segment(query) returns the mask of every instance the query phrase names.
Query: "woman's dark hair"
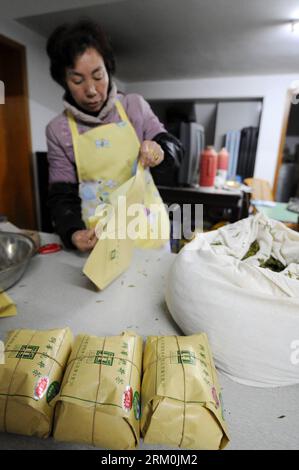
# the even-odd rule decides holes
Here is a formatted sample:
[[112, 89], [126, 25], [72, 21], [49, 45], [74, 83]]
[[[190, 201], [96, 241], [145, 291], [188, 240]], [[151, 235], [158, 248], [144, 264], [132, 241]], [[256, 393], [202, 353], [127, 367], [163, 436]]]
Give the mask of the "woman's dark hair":
[[83, 54], [89, 48], [95, 48], [103, 58], [109, 77], [115, 72], [115, 61], [111, 46], [107, 37], [99, 25], [89, 20], [81, 20], [72, 24], [64, 24], [56, 28], [52, 33], [48, 39], [46, 48], [50, 61], [50, 71], [52, 78], [66, 89], [65, 78], [65, 72], [67, 67], [73, 67], [77, 57]]

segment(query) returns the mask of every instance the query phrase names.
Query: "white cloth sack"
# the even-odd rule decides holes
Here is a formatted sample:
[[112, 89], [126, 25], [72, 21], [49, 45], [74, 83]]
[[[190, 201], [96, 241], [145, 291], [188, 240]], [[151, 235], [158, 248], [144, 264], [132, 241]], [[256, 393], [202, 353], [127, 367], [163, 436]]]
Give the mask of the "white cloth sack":
[[[244, 384], [263, 387], [289, 385], [299, 382], [299, 234], [280, 223], [259, 214], [205, 234], [199, 234], [178, 254], [170, 271], [167, 284], [166, 301], [169, 309], [174, 319], [186, 335], [202, 332], [207, 333], [212, 349], [216, 366], [233, 379]], [[260, 267], [260, 263], [271, 256], [278, 260], [286, 267], [280, 273]], [[261, 247], [256, 254], [242, 261], [250, 246], [256, 239]]]

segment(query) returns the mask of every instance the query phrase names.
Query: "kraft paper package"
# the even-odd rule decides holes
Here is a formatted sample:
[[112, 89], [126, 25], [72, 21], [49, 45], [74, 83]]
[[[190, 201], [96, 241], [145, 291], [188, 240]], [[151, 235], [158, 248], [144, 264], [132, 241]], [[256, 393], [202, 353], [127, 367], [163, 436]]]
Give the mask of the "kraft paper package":
[[[97, 243], [88, 258], [83, 269], [84, 274], [101, 290], [106, 287], [129, 267], [132, 259], [134, 244], [134, 240], [127, 236], [127, 228], [133, 216], [129, 215], [126, 209], [134, 204], [141, 203], [143, 192], [144, 194], [144, 169], [138, 164], [138, 170], [135, 176], [131, 178], [109, 195], [110, 204], [102, 204], [96, 208], [95, 217], [89, 222], [93, 227], [96, 222], [95, 231], [98, 238]], [[121, 204], [118, 206], [119, 197], [125, 197], [126, 207]]]
[[71, 351], [72, 339], [72, 332], [67, 328], [42, 331], [23, 329], [15, 330], [9, 333], [5, 345], [4, 363], [0, 365], [0, 431], [15, 433], [46, 438], [51, 433], [54, 413], [53, 399], [58, 392], [68, 357]]
[[[143, 204], [146, 193], [146, 185], [151, 182], [146, 172], [140, 163], [138, 163], [136, 175], [131, 178], [115, 190], [109, 196], [109, 203], [102, 203], [96, 209], [94, 216], [89, 218], [89, 227], [95, 227], [95, 232], [98, 240], [94, 248], [90, 254], [84, 266], [83, 271], [86, 276], [101, 290], [106, 287], [127, 269], [129, 268], [132, 259], [134, 246], [146, 248], [160, 248], [166, 244], [169, 240], [169, 218], [164, 208], [156, 213], [153, 212], [152, 216], [159, 219], [161, 226], [156, 239], [150, 237], [150, 225], [144, 215], [139, 219], [136, 215], [134, 207], [139, 204]], [[128, 226], [133, 231], [131, 238], [127, 232]], [[166, 225], [166, 229], [162, 231], [162, 225]], [[137, 238], [138, 231], [141, 238]], [[132, 238], [136, 236], [135, 240]]]
[[95, 284], [98, 289], [102, 290], [106, 287], [126, 270], [129, 268], [131, 262], [133, 250], [133, 242], [128, 239], [120, 240], [116, 238], [112, 239], [98, 240], [94, 248], [88, 258], [83, 270], [84, 274]]
[[133, 333], [126, 332], [119, 336], [109, 337], [101, 337], [82, 335], [76, 337], [73, 350], [69, 359], [60, 394], [57, 400], [54, 425], [54, 439], [61, 441], [76, 442], [88, 444], [107, 449], [133, 449], [138, 445], [140, 433], [140, 395], [142, 356], [142, 338]]
[[13, 316], [17, 314], [17, 311], [16, 306], [12, 299], [3, 291], [0, 290], [0, 318], [5, 317]]
[[213, 360], [206, 334], [202, 333], [197, 335], [179, 337], [175, 336], [148, 337], [146, 342], [143, 361], [142, 402], [141, 431], [145, 443], [162, 444], [188, 449], [209, 450], [223, 449], [228, 442], [228, 435], [222, 412], [221, 395]]

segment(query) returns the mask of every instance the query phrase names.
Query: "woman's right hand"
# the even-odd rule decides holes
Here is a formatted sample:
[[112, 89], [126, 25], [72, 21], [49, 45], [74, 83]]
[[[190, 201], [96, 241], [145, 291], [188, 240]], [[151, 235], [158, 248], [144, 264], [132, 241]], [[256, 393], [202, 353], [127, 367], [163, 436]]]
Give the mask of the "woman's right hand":
[[84, 229], [86, 230], [81, 230], [75, 231], [72, 235], [71, 240], [73, 244], [78, 250], [82, 252], [86, 252], [92, 250], [96, 244], [98, 239], [97, 238], [95, 234], [95, 230], [93, 229], [88, 229], [90, 230]]

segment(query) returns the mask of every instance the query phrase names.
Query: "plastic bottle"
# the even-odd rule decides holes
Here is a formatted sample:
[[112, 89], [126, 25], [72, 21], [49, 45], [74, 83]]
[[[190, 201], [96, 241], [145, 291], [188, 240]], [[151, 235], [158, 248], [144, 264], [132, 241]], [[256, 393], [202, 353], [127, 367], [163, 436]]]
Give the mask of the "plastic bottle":
[[224, 147], [223, 147], [218, 154], [217, 172], [216, 179], [216, 185], [218, 186], [222, 186], [225, 182], [227, 178], [229, 159], [229, 154], [226, 148]]
[[213, 146], [207, 146], [201, 154], [200, 159], [200, 165], [199, 184], [201, 187], [210, 188], [214, 187], [217, 168], [217, 163], [218, 157], [216, 152]]

